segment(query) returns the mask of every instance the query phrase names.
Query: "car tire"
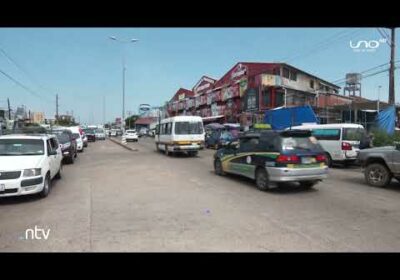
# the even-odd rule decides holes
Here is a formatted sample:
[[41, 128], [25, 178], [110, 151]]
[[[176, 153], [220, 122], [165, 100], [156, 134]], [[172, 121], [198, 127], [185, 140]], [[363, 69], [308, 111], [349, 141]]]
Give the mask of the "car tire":
[[170, 153], [168, 149], [168, 145], [165, 145], [165, 155], [168, 156], [170, 155]]
[[255, 177], [256, 183], [257, 188], [262, 191], [266, 191], [270, 189], [269, 182], [269, 178], [267, 171], [263, 168], [258, 168], [256, 171]]
[[222, 163], [220, 159], [216, 159], [214, 162], [214, 168], [215, 174], [221, 176], [225, 175], [225, 171], [224, 173], [222, 166]]
[[383, 187], [387, 186], [390, 182], [392, 178], [392, 176], [390, 172], [387, 167], [383, 164], [379, 163], [372, 163], [374, 164], [369, 164], [366, 168], [364, 172], [366, 182], [370, 185], [372, 186], [379, 187]]
[[332, 159], [329, 153], [327, 153], [325, 154], [326, 158], [325, 163], [328, 167], [332, 167]]
[[74, 156], [72, 156], [74, 155], [70, 156], [68, 162], [69, 164], [73, 164], [74, 162]]
[[303, 181], [299, 182], [301, 187], [306, 189], [310, 189], [314, 187], [313, 186], [317, 184], [319, 182], [317, 181]]
[[47, 197], [50, 192], [51, 188], [51, 182], [49, 174], [47, 174], [45, 178], [44, 185], [43, 189], [42, 190], [39, 194], [39, 197], [43, 198]]
[[193, 152], [188, 152], [188, 155], [191, 157], [195, 157], [199, 154], [198, 153], [197, 151], [191, 151]]

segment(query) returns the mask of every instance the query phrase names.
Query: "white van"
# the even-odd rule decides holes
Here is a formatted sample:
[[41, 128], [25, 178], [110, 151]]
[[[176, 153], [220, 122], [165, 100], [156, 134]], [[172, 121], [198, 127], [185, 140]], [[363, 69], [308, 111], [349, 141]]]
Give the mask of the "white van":
[[199, 150], [203, 148], [204, 145], [205, 135], [202, 118], [198, 116], [177, 116], [162, 120], [156, 127], [155, 143], [157, 150], [163, 150], [167, 155], [178, 152], [185, 152], [191, 156], [196, 156]]
[[84, 138], [83, 131], [80, 126], [75, 126], [73, 127], [68, 127], [64, 128], [70, 130], [73, 134], [73, 135], [76, 139], [77, 145], [77, 149], [79, 152], [83, 152], [84, 150], [84, 141], [83, 136]]
[[327, 165], [331, 166], [333, 161], [334, 162], [344, 163], [353, 162], [357, 159], [361, 137], [362, 138], [365, 133], [364, 127], [358, 124], [344, 123], [340, 123], [336, 124], [325, 124], [321, 125], [317, 124], [306, 124], [299, 126], [292, 127], [291, 129], [298, 129], [311, 130], [314, 137], [315, 136], [319, 143], [326, 152], [327, 156]]

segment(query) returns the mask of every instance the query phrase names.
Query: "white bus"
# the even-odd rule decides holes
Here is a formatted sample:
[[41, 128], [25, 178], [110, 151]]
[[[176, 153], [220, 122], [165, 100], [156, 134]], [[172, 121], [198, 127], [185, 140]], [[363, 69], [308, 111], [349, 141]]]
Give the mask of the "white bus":
[[158, 150], [164, 151], [166, 155], [175, 153], [184, 152], [191, 156], [196, 156], [199, 150], [204, 147], [205, 134], [203, 126], [202, 118], [198, 116], [178, 116], [164, 119], [157, 125], [155, 139], [156, 149]]
[[362, 138], [365, 133], [364, 127], [358, 124], [344, 123], [339, 123], [337, 124], [325, 124], [321, 125], [317, 124], [306, 124], [299, 126], [292, 127], [291, 129], [300, 129], [311, 130], [313, 135], [318, 141], [319, 143], [326, 152], [327, 158], [327, 165], [331, 167], [332, 162], [336, 162], [345, 164], [349, 162], [354, 162], [357, 158], [361, 138]]

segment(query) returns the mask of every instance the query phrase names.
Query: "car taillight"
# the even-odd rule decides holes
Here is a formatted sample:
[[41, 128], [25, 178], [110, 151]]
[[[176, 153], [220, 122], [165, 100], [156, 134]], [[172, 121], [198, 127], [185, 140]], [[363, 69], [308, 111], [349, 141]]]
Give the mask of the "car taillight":
[[326, 156], [322, 154], [321, 155], [317, 155], [315, 158], [317, 162], [325, 162], [326, 160]]
[[341, 145], [342, 150], [352, 150], [352, 148], [351, 144], [350, 144], [346, 142], [342, 142], [342, 147]]
[[300, 161], [300, 158], [298, 156], [294, 155], [279, 155], [276, 160], [277, 163], [296, 163]]

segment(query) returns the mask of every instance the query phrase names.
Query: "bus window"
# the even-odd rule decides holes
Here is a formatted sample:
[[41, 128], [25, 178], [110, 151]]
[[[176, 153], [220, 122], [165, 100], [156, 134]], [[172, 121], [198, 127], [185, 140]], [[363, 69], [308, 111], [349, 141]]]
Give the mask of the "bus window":
[[313, 129], [312, 132], [312, 134], [316, 139], [321, 140], [340, 140], [340, 129]]

